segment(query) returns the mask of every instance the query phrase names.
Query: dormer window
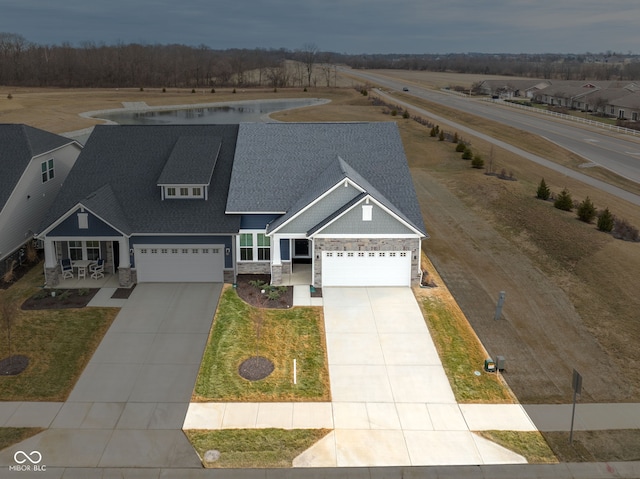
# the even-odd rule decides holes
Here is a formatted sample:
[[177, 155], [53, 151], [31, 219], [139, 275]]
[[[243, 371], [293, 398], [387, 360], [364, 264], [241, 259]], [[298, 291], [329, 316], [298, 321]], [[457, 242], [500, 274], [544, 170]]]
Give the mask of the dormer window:
[[207, 199], [207, 186], [177, 186], [162, 186], [163, 194], [163, 199]]

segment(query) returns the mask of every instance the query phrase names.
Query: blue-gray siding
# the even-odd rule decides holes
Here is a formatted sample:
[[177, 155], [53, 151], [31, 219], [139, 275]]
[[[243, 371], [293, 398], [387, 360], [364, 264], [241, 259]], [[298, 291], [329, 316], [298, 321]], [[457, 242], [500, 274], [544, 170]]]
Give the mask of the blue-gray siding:
[[371, 203], [373, 207], [371, 221], [362, 221], [362, 205], [364, 202], [357, 205], [333, 222], [318, 232], [320, 234], [417, 234], [394, 217], [375, 204]]
[[257, 214], [253, 215], [242, 215], [241, 219], [240, 228], [243, 229], [265, 229], [267, 224], [272, 221], [280, 215], [268, 214]]
[[48, 237], [54, 238], [56, 237], [79, 236], [85, 237], [90, 236], [98, 237], [111, 236], [117, 237], [122, 235], [122, 234], [94, 215], [87, 212], [88, 224], [88, 229], [80, 229], [78, 222], [78, 210], [70, 215], [70, 216], [48, 233]]

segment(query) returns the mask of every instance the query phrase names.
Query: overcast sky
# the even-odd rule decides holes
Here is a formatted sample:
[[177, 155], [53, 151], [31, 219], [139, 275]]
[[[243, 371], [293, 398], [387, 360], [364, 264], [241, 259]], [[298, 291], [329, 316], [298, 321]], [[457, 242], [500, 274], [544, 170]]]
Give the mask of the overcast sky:
[[466, 52], [503, 53], [577, 53], [614, 51], [640, 53], [640, 0], [287, 0], [0, 0], [0, 32], [17, 33], [34, 43], [57, 44], [65, 42], [78, 45], [86, 41], [109, 44], [125, 43], [206, 45], [215, 49], [240, 48], [274, 48], [299, 49], [312, 42], [321, 50], [345, 53], [443, 53]]

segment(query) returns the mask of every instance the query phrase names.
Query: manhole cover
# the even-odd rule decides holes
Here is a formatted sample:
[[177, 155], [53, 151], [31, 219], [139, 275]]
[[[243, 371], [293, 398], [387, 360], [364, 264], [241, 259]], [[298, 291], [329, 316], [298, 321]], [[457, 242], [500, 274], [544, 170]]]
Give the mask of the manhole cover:
[[242, 378], [252, 381], [255, 381], [263, 379], [269, 376], [274, 371], [274, 365], [272, 361], [262, 356], [254, 356], [247, 359], [240, 364], [239, 373]]

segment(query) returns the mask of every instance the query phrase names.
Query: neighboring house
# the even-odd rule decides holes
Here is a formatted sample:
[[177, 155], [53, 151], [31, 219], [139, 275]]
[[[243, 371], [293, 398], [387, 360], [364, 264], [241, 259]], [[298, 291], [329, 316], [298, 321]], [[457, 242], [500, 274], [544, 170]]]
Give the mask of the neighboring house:
[[499, 80], [483, 80], [478, 86], [478, 92], [485, 95], [496, 96], [503, 98], [523, 97], [528, 98], [532, 98], [539, 91], [551, 85], [551, 82], [547, 80], [531, 79], [501, 79]]
[[15, 124], [0, 124], [0, 275], [9, 268], [14, 259], [18, 260], [18, 250], [37, 233], [40, 224], [56, 197], [64, 180], [74, 164], [81, 150], [81, 145], [70, 139], [25, 125]]
[[122, 287], [138, 282], [192, 282], [215, 281], [234, 282], [238, 273], [269, 273], [276, 285], [300, 263], [311, 265], [309, 285], [408, 285], [419, 282], [421, 241], [426, 233], [396, 123], [261, 123], [236, 125], [96, 126], [60, 195], [42, 225], [39, 237], [44, 240], [46, 281], [51, 287], [59, 282], [59, 259], [105, 259], [107, 272], [117, 273]]

